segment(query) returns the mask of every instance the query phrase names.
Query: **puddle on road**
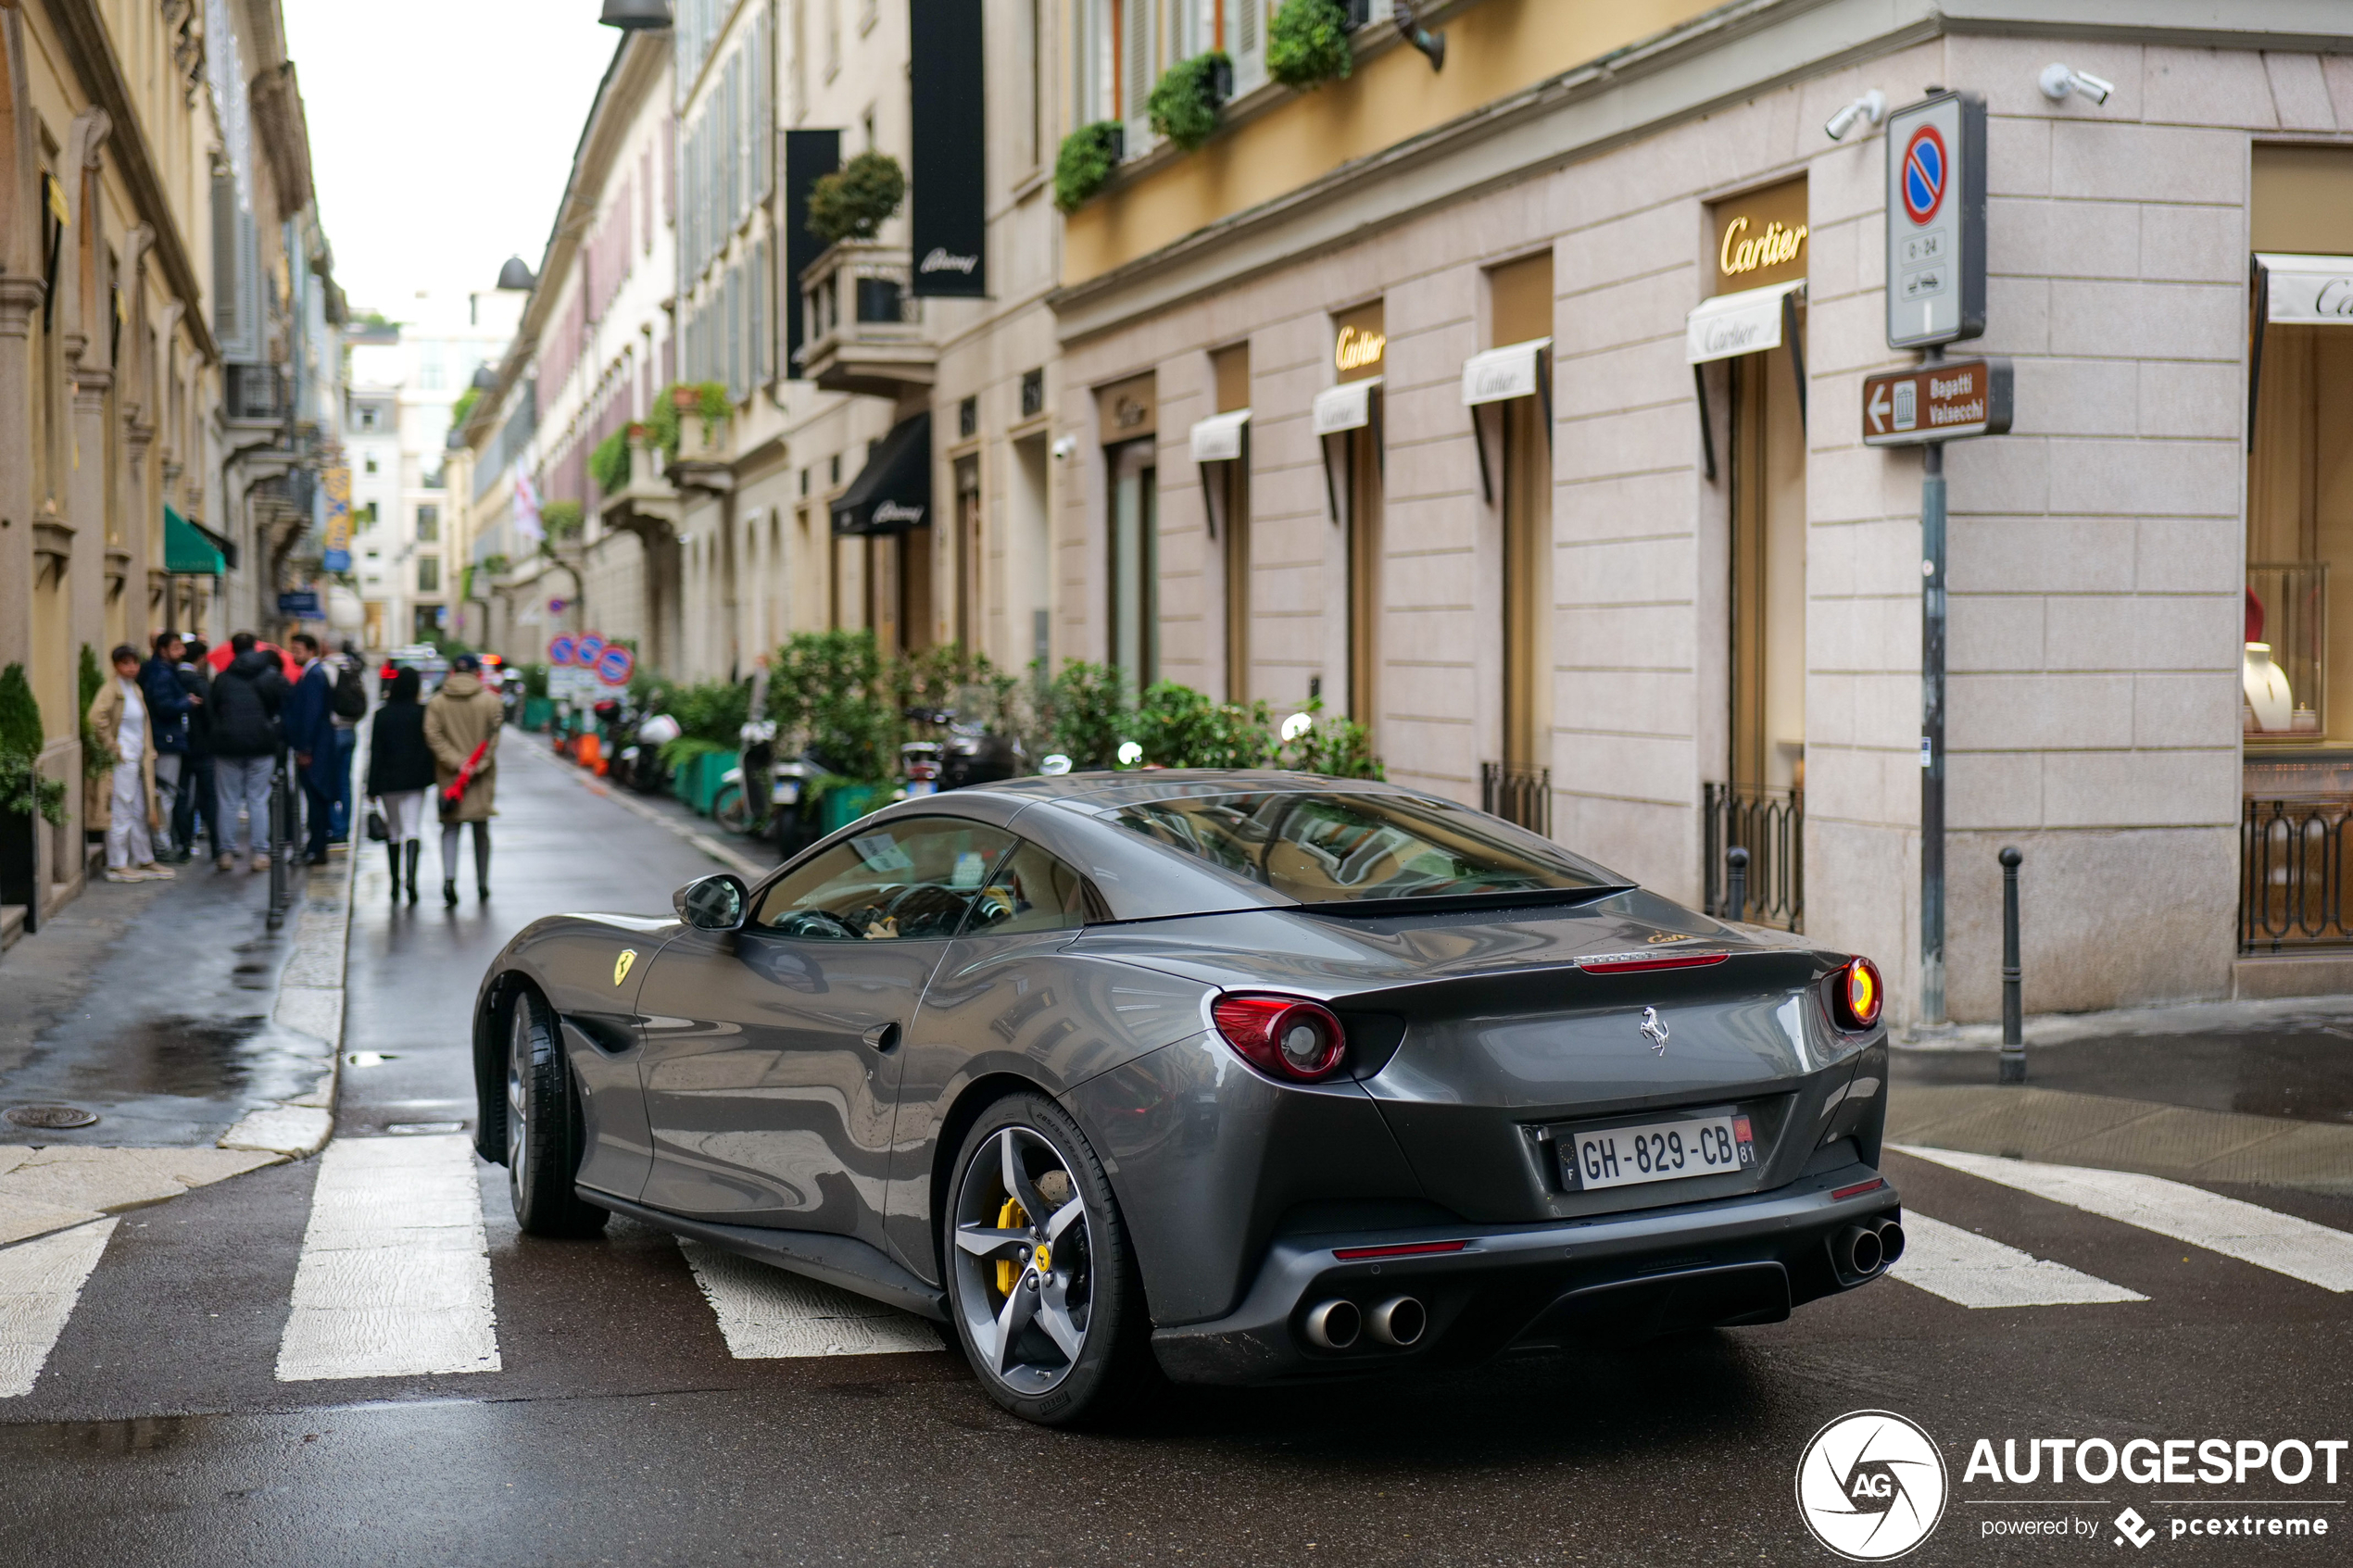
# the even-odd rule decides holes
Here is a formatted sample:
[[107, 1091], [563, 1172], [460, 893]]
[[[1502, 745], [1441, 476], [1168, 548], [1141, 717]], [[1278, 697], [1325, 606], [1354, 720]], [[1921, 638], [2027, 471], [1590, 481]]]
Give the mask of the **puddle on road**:
[[126, 1090], [141, 1094], [202, 1098], [238, 1094], [246, 1087], [257, 1065], [245, 1047], [269, 1023], [268, 1017], [259, 1014], [230, 1018], [163, 1017], [133, 1023], [111, 1033], [107, 1086], [120, 1094]]
[[25, 1456], [43, 1454], [111, 1457], [176, 1449], [203, 1438], [222, 1417], [218, 1414], [143, 1417], [100, 1421], [40, 1423], [0, 1426], [0, 1453]]

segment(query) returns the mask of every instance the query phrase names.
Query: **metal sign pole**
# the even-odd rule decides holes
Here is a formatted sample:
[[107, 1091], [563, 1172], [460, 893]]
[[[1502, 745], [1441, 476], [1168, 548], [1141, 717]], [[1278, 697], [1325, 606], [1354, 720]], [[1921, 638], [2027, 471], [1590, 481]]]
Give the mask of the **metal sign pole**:
[[[1922, 700], [1920, 827], [1921, 831], [1921, 1023], [1931, 1028], [1945, 1023], [1944, 903], [1945, 816], [1946, 484], [1944, 470], [1944, 442], [1925, 444], [1921, 510], [1922, 551]], [[1931, 348], [1931, 363], [1940, 356]]]

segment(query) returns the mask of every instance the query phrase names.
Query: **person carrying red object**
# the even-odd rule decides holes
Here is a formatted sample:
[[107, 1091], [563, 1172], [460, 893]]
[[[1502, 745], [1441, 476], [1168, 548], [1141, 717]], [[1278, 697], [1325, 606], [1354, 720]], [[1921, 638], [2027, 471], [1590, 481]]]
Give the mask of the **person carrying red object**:
[[441, 821], [445, 905], [456, 908], [459, 843], [463, 826], [472, 823], [478, 897], [486, 900], [490, 852], [489, 820], [495, 813], [495, 755], [504, 716], [503, 703], [482, 683], [479, 659], [463, 653], [451, 661], [450, 673], [425, 709], [424, 735], [434, 759]]

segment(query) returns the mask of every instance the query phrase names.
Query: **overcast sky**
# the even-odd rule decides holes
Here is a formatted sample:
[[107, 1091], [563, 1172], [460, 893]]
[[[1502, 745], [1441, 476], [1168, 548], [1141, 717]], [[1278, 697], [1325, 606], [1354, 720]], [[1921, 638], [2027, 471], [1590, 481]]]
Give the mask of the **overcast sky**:
[[599, 0], [398, 0], [389, 6], [349, 0], [282, 0], [290, 53], [296, 63], [308, 124], [316, 190], [339, 282], [356, 307], [380, 309], [397, 321], [420, 289], [459, 291], [490, 288], [505, 257], [519, 254], [536, 270], [586, 114], [622, 34], [598, 24]]

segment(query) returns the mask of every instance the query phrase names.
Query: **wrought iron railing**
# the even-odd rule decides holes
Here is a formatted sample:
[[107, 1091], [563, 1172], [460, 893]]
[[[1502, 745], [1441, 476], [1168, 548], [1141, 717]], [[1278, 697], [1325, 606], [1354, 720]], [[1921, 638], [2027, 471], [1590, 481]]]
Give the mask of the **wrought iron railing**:
[[1727, 855], [1735, 847], [1748, 850], [1741, 918], [1747, 922], [1802, 932], [1804, 910], [1803, 790], [1707, 783], [1703, 784], [1703, 872], [1704, 909], [1709, 915], [1725, 916], [1730, 908]]
[[1481, 809], [1548, 838], [1552, 832], [1552, 793], [1549, 767], [1482, 761], [1481, 768]]
[[2242, 822], [2239, 947], [2247, 954], [2353, 946], [2353, 921], [2348, 921], [2347, 822], [2353, 814], [2353, 796], [2246, 798]]

